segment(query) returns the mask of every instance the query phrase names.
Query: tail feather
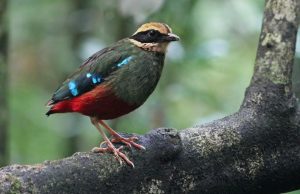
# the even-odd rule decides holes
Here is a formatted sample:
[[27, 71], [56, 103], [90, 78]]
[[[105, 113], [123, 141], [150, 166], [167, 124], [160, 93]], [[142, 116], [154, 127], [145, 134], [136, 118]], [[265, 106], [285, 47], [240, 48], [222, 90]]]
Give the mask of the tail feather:
[[55, 101], [52, 99], [51, 99], [45, 104], [47, 105], [45, 106], [51, 108], [45, 113], [48, 117], [49, 116], [53, 113], [52, 109], [54, 105]]
[[50, 99], [46, 104], [47, 107], [52, 107], [56, 102], [52, 99]]
[[50, 114], [59, 113], [70, 112], [72, 109], [71, 104], [67, 101], [56, 102], [52, 100], [50, 100], [47, 104], [47, 105], [50, 109], [46, 112], [47, 117], [48, 116], [52, 115]]
[[49, 110], [45, 113], [47, 117], [48, 116], [49, 116], [53, 113], [51, 109]]

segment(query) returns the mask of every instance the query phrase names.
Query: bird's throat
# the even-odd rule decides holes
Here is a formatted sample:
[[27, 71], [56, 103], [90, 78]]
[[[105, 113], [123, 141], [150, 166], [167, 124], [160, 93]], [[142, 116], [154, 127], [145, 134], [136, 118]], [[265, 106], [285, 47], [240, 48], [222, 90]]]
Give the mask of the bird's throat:
[[144, 50], [149, 51], [162, 53], [166, 53], [167, 48], [169, 43], [168, 42], [156, 43], [143, 43], [133, 39], [129, 39], [131, 43]]

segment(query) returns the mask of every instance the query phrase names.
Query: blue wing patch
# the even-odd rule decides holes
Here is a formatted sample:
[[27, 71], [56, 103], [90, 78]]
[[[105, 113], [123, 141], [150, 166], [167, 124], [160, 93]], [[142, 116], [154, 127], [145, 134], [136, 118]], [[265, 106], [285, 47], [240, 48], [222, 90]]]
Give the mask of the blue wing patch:
[[98, 74], [86, 73], [85, 77], [82, 77], [78, 79], [69, 81], [68, 86], [68, 88], [72, 96], [78, 96], [78, 95], [83, 93], [89, 90], [99, 84], [103, 81], [102, 77]]
[[115, 64], [110, 67], [112, 68], [107, 71], [95, 72], [90, 71], [86, 72], [80, 72], [80, 71], [72, 77], [70, 79], [66, 84], [67, 85], [62, 86], [57, 90], [52, 98], [52, 101], [55, 102], [62, 100], [67, 99], [78, 96], [93, 89], [94, 88], [98, 85], [102, 83], [109, 74], [119, 68], [121, 68], [129, 63], [133, 58], [132, 56], [128, 56]]
[[93, 75], [91, 73], [87, 73], [86, 76], [88, 78], [89, 78]]
[[75, 81], [70, 81], [68, 84], [69, 89], [71, 93], [73, 96], [77, 96], [79, 94], [76, 83]]
[[97, 84], [101, 83], [102, 79], [101, 76], [98, 76], [96, 75], [92, 77], [92, 80], [93, 84]]

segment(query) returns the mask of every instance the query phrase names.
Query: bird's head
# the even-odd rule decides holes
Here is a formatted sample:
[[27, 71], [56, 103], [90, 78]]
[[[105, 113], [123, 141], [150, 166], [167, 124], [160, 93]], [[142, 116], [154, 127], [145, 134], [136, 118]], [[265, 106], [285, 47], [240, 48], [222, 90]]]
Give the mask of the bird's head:
[[151, 23], [146, 23], [139, 27], [135, 33], [129, 38], [132, 43], [141, 48], [145, 50], [150, 51], [165, 53], [168, 45], [171, 41], [178, 41], [179, 39], [178, 35], [173, 34], [171, 29], [167, 24], [154, 22], [149, 22]]

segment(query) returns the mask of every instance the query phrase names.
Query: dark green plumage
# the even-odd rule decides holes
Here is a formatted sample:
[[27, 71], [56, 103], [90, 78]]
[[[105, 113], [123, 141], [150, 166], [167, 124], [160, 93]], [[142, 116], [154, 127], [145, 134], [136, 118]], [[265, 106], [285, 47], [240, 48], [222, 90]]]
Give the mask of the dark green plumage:
[[126, 43], [130, 45], [124, 45], [128, 48], [127, 53], [130, 53], [130, 57], [132, 57], [129, 63], [111, 73], [107, 80], [107, 85], [113, 90], [117, 97], [121, 98], [121, 99], [130, 104], [141, 105], [148, 97], [152, 93], [156, 86], [160, 78], [164, 63], [165, 54], [156, 52], [152, 52], [146, 51], [136, 46], [131, 43]]
[[[142, 49], [133, 44], [128, 38], [119, 41], [109, 47], [98, 52], [93, 55], [86, 60], [75, 73], [72, 74], [58, 89], [54, 94], [52, 98], [51, 104], [64, 100], [79, 96], [93, 89], [100, 84], [104, 84], [114, 92], [116, 96], [122, 99], [130, 104], [134, 104], [138, 105], [142, 104], [153, 91], [160, 77], [164, 61], [164, 54], [157, 52], [150, 52]], [[73, 89], [70, 83], [74, 85]], [[76, 86], [76, 90], [72, 91]]]

